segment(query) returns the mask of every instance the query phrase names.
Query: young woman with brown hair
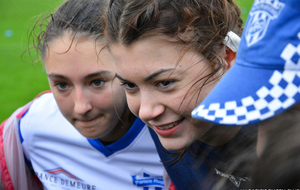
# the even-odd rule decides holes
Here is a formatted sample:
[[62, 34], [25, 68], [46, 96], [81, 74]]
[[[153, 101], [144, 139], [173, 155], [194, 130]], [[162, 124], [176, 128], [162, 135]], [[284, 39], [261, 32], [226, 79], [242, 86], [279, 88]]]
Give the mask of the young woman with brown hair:
[[[108, 37], [108, 46], [114, 60], [116, 68], [116, 76], [125, 88], [127, 100], [130, 110], [155, 131], [159, 139], [152, 135], [158, 147], [162, 144], [166, 150], [160, 152], [160, 156], [166, 167], [170, 177], [177, 189], [211, 189], [215, 182], [223, 178], [227, 179], [227, 184], [222, 188], [227, 189], [241, 188], [249, 179], [242, 166], [233, 174], [226, 173], [230, 162], [234, 162], [234, 158], [247, 150], [249, 144], [242, 144], [241, 140], [249, 139], [250, 144], [255, 141], [246, 127], [225, 127], [201, 121], [191, 117], [191, 112], [206, 96], [235, 61], [239, 38], [242, 32], [242, 21], [240, 17], [240, 8], [231, 0], [111, 0], [106, 16], [107, 20], [106, 33]], [[171, 157], [167, 151], [177, 151], [178, 157]]]

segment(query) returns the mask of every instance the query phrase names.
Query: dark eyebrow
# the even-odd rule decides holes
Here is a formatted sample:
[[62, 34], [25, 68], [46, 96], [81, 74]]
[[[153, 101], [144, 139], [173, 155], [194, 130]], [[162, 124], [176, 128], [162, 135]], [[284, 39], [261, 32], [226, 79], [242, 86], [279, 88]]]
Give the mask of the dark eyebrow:
[[111, 72], [112, 71], [105, 70], [103, 71], [92, 73], [86, 76], [85, 79], [93, 78], [94, 77], [101, 76], [106, 74], [110, 74]]
[[156, 72], [155, 72], [144, 79], [145, 82], [149, 81], [161, 74], [167, 72], [171, 70], [175, 70], [172, 68], [170, 69], [162, 69]]
[[116, 73], [115, 76], [117, 78], [122, 81], [126, 83], [131, 83], [131, 82], [125, 79], [124, 79]]
[[[110, 71], [106, 70], [103, 71], [92, 73], [86, 76], [85, 79], [87, 79], [95, 77], [100, 76], [111, 73]], [[54, 73], [46, 75], [51, 78], [56, 78], [61, 79], [68, 80], [68, 77], [66, 77], [62, 75]]]
[[52, 78], [65, 79], [67, 80], [68, 78], [62, 75], [53, 73], [54, 74], [47, 74], [47, 77]]
[[[161, 74], [175, 69], [171, 68], [169, 69], [162, 69], [156, 72], [155, 72], [144, 79], [145, 82], [149, 81]], [[122, 81], [124, 81], [126, 83], [132, 83], [128, 80], [124, 79], [120, 76], [117, 74], [115, 74], [115, 77]]]

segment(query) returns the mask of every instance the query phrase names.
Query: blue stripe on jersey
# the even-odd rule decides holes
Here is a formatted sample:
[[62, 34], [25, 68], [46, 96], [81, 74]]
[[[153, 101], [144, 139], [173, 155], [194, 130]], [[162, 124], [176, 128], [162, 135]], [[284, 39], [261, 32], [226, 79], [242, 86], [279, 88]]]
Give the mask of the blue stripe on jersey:
[[[28, 113], [29, 109], [27, 109], [27, 110], [23, 115], [19, 121], [18, 130], [19, 128], [19, 133], [21, 144], [23, 143], [24, 139], [21, 133], [21, 128], [20, 130], [21, 126], [21, 119]], [[32, 168], [32, 164], [31, 163], [24, 154], [25, 163], [30, 167], [28, 168]]]
[[145, 124], [138, 118], [137, 118], [127, 133], [119, 140], [109, 145], [105, 146], [97, 139], [87, 139], [90, 144], [96, 149], [101, 152], [107, 157], [111, 156], [112, 154], [121, 150], [125, 148], [133, 142], [133, 141], [141, 131], [144, 128]]
[[20, 127], [21, 119], [28, 113], [29, 109], [27, 109], [27, 110], [23, 115], [19, 121], [19, 128], [18, 126], [19, 131], [19, 135], [21, 143], [23, 143], [24, 139], [21, 133]]

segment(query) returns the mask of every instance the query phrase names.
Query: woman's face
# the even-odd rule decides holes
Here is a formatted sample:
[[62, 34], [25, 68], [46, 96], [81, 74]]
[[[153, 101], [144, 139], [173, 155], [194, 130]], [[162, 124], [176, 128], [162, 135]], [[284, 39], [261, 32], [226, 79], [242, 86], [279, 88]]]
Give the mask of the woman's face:
[[135, 115], [139, 117], [157, 133], [163, 146], [169, 150], [178, 150], [187, 147], [200, 138], [210, 129], [212, 125], [199, 120], [193, 119], [191, 115], [192, 110], [201, 102], [212, 89], [216, 83], [212, 82], [203, 87], [199, 95], [199, 89], [203, 86], [204, 79], [195, 84], [196, 81], [211, 73], [212, 71], [207, 60], [201, 55], [192, 50], [184, 52], [182, 46], [156, 38], [150, 38], [145, 40], [139, 41], [129, 46], [125, 46], [120, 44], [111, 44], [110, 48], [116, 67], [116, 75], [125, 89], [128, 104], [130, 109]]
[[112, 59], [107, 49], [105, 49], [99, 53], [100, 49], [105, 45], [99, 42], [95, 45], [95, 39], [89, 39], [77, 41], [77, 39], [73, 40], [67, 32], [63, 37], [56, 39], [50, 43], [45, 60], [45, 65], [50, 87], [60, 110], [64, 117], [84, 136], [88, 138], [97, 138], [105, 142], [112, 142], [117, 140], [123, 136], [126, 132], [119, 124], [119, 118], [127, 111], [129, 112], [126, 101], [124, 89], [120, 86], [118, 81], [114, 80], [115, 73]]

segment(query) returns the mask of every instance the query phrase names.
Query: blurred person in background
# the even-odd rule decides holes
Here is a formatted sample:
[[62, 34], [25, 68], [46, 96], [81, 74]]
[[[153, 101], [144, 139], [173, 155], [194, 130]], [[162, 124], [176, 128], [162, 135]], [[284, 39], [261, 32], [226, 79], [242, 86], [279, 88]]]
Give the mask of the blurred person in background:
[[268, 129], [267, 138], [263, 149], [258, 161], [257, 162], [253, 172], [253, 187], [258, 188], [272, 188], [295, 189], [300, 188], [300, 119], [300, 105], [299, 103], [294, 106], [290, 108], [282, 113], [272, 118], [261, 123], [260, 127]]
[[214, 123], [224, 125], [245, 125], [259, 123], [257, 147], [257, 153], [260, 157], [253, 171], [253, 187], [258, 188], [299, 188], [300, 155], [299, 133], [300, 71], [300, 5], [297, 0], [284, 0], [266, 1], [256, 0], [253, 5], [248, 18], [240, 44], [236, 62], [233, 66], [205, 99], [192, 113], [193, 117]]

